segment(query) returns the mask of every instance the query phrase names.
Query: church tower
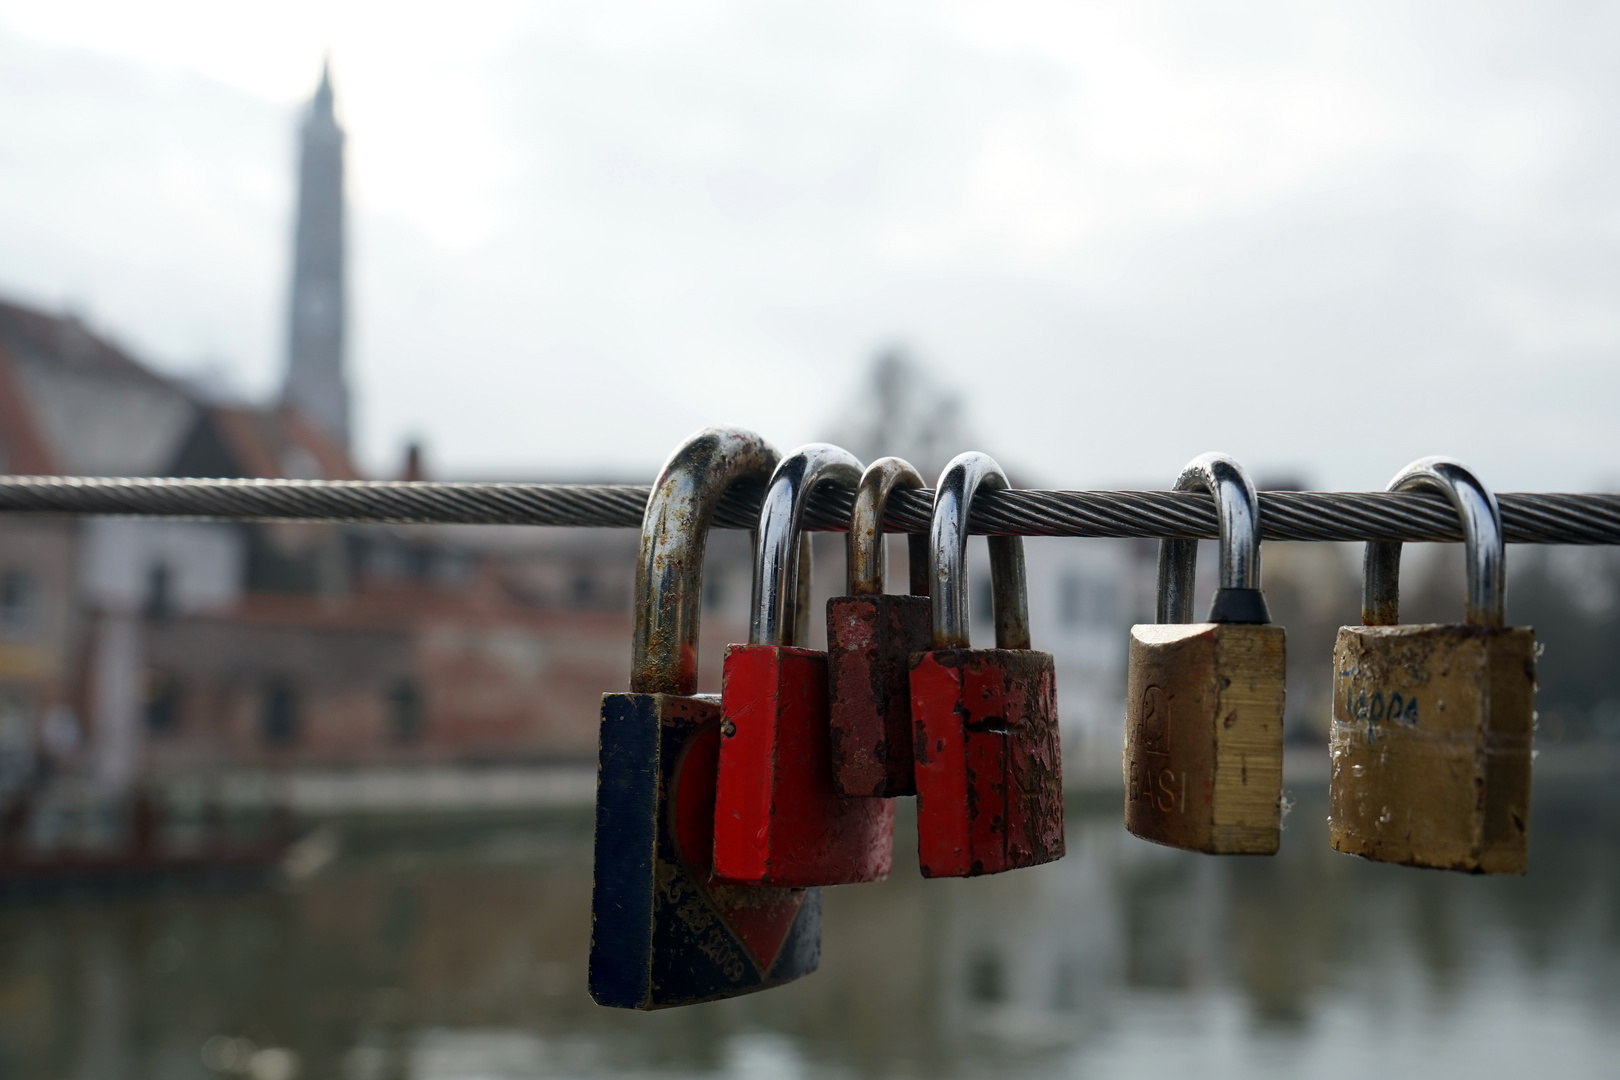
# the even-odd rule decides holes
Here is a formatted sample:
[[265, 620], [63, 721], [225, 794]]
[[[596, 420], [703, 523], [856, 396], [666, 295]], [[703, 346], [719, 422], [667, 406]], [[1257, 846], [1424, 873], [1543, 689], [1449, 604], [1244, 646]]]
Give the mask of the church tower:
[[282, 399], [347, 449], [350, 441], [350, 400], [344, 369], [346, 308], [345, 270], [344, 131], [337, 125], [328, 63], [301, 127], [298, 200], [289, 309], [287, 370]]

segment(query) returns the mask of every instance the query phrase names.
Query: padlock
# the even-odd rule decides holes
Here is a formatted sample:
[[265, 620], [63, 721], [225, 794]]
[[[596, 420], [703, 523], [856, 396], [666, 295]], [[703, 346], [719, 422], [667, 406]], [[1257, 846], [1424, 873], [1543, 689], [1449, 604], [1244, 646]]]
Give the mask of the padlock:
[[1391, 483], [1388, 490], [1433, 489], [1445, 493], [1463, 521], [1467, 578], [1465, 624], [1399, 625], [1400, 542], [1374, 541], [1365, 545], [1362, 626], [1340, 628], [1334, 653], [1334, 708], [1330, 739], [1330, 837], [1333, 849], [1380, 861], [1474, 873], [1524, 873], [1527, 867], [1536, 648], [1533, 629], [1505, 627], [1505, 545], [1496, 497], [1464, 465], [1433, 456], [1406, 466]]
[[804, 638], [796, 628], [809, 599], [808, 582], [801, 582], [810, 544], [801, 539], [800, 524], [807, 495], [818, 485], [828, 483], [853, 489], [861, 476], [861, 464], [845, 451], [825, 443], [811, 443], [785, 457], [772, 475], [759, 520], [748, 645], [729, 645], [724, 658], [722, 691], [723, 715], [714, 833], [715, 872], [731, 880], [797, 886], [849, 884], [886, 878], [891, 866], [894, 806], [890, 798], [843, 798], [834, 787], [831, 760], [826, 653], [796, 646]]
[[1197, 545], [1191, 539], [1166, 539], [1160, 543], [1156, 623], [1133, 626], [1129, 647], [1124, 755], [1125, 825], [1134, 835], [1169, 846], [1213, 854], [1275, 854], [1280, 843], [1285, 679], [1285, 631], [1272, 623], [1259, 584], [1259, 504], [1254, 485], [1237, 461], [1213, 452], [1194, 459], [1177, 479], [1176, 491], [1206, 489], [1214, 499], [1219, 528], [1219, 581], [1206, 622], [1190, 623]]
[[670, 458], [657, 478], [645, 512], [636, 573], [631, 692], [604, 695], [600, 727], [589, 989], [599, 1005], [649, 1010], [735, 996], [796, 979], [817, 969], [820, 950], [820, 890], [772, 888], [728, 883], [714, 877], [710, 861], [722, 706], [715, 695], [695, 695], [702, 571], [707, 532], [719, 498], [732, 484], [763, 484], [777, 460], [776, 452], [754, 434], [734, 428], [709, 428], [689, 438]]
[[952, 459], [938, 481], [930, 530], [929, 568], [932, 579], [931, 648], [912, 657], [910, 670], [920, 866], [924, 877], [977, 876], [1053, 861], [1064, 855], [1063, 789], [1053, 656], [1030, 649], [1023, 547], [1019, 536], [992, 536], [988, 539], [996, 649], [970, 648], [966, 552], [970, 506], [980, 487], [1004, 491], [1009, 486], [1004, 471], [986, 454], [969, 452]]
[[909, 680], [910, 657], [929, 648], [931, 609], [928, 586], [926, 533], [908, 534], [910, 595], [885, 594], [885, 551], [882, 522], [889, 494], [897, 487], [924, 489], [923, 478], [910, 464], [897, 457], [885, 457], [868, 466], [859, 483], [847, 540], [847, 596], [830, 598], [827, 605], [829, 696], [833, 773], [837, 790], [844, 796], [890, 797], [916, 794]]

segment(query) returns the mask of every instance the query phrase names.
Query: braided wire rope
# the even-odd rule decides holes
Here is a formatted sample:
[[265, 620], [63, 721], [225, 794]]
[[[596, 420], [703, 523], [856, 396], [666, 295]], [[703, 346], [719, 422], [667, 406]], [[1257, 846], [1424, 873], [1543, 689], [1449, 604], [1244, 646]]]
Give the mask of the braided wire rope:
[[[104, 514], [244, 520], [398, 524], [503, 524], [638, 528], [650, 489], [648, 485], [0, 476], [0, 512], [47, 514]], [[1212, 538], [1218, 535], [1213, 503], [1208, 494], [1155, 491], [1073, 491], [1022, 489], [983, 493], [974, 500], [969, 528], [976, 534], [1088, 537]], [[1461, 541], [1457, 516], [1443, 496], [1431, 493], [1291, 492], [1260, 492], [1262, 539], [1296, 541]], [[1620, 494], [1507, 493], [1498, 496], [1507, 540], [1515, 543], [1620, 545]], [[933, 492], [900, 490], [891, 495], [884, 521], [887, 532], [927, 532]], [[806, 527], [821, 531], [846, 530], [854, 496], [838, 490], [814, 493], [806, 510]], [[735, 489], [722, 500], [714, 523], [721, 528], [751, 528], [757, 519], [760, 491]]]

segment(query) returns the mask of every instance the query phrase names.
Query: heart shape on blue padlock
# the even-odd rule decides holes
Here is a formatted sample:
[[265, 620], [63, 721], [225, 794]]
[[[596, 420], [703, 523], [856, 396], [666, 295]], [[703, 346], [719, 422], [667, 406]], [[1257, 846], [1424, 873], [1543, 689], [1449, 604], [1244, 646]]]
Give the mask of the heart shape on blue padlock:
[[675, 765], [672, 781], [674, 796], [669, 802], [669, 829], [682, 864], [721, 919], [752, 955], [762, 976], [773, 968], [809, 890], [802, 888], [771, 888], [731, 882], [713, 875], [713, 837], [718, 757], [720, 744], [719, 719], [705, 723], [689, 737]]

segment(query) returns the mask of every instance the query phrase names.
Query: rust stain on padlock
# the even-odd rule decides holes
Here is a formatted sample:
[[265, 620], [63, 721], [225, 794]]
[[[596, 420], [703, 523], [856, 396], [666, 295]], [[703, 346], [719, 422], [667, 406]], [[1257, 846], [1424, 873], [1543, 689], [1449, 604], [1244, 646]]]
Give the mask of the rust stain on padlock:
[[921, 489], [926, 485], [913, 466], [899, 458], [886, 457], [872, 463], [861, 476], [851, 517], [846, 554], [848, 595], [831, 599], [827, 606], [829, 693], [834, 781], [838, 791], [848, 797], [888, 797], [914, 794], [909, 679], [910, 655], [929, 648], [931, 636], [927, 537], [909, 536], [911, 596], [885, 594], [885, 547], [881, 521], [889, 495], [897, 487]]
[[701, 611], [701, 581], [708, 525], [723, 494], [735, 484], [754, 484], [773, 470], [779, 456], [766, 442], [743, 430], [718, 427], [706, 429], [689, 438], [662, 468], [650, 495], [639, 548], [632, 648], [630, 688], [633, 692], [691, 694], [696, 690], [698, 629]]
[[1049, 654], [1027, 650], [952, 650], [929, 651], [915, 658], [912, 668], [912, 704], [916, 730], [920, 862], [924, 876], [977, 876], [1060, 859], [1064, 852], [1061, 758], [1056, 715], [1054, 664]]
[[827, 607], [828, 651], [833, 774], [837, 789], [845, 796], [885, 797], [915, 794], [909, 679], [911, 654], [925, 650], [929, 643], [930, 602], [926, 596], [882, 595], [832, 598]]
[[919, 859], [924, 876], [975, 876], [1056, 860], [1064, 854], [1062, 782], [1053, 656], [1030, 649], [1023, 549], [1020, 537], [990, 537], [992, 612], [997, 649], [970, 649], [966, 555], [968, 511], [978, 488], [1006, 489], [1007, 476], [989, 456], [970, 451], [952, 460], [940, 477], [930, 529], [929, 563], [938, 579], [931, 597], [931, 648], [912, 657], [910, 679], [915, 752]]

